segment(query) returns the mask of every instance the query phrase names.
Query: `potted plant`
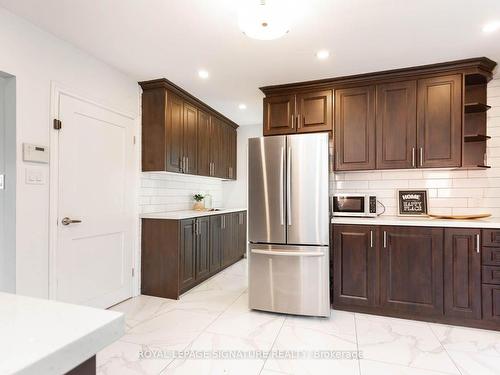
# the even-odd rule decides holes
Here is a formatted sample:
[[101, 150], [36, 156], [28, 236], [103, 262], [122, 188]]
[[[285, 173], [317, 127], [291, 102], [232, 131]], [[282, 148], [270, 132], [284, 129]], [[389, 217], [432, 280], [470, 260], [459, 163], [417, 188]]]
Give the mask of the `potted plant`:
[[194, 210], [201, 211], [202, 211], [205, 209], [203, 199], [204, 199], [204, 195], [200, 194], [195, 194], [194, 197], [195, 202], [194, 205]]

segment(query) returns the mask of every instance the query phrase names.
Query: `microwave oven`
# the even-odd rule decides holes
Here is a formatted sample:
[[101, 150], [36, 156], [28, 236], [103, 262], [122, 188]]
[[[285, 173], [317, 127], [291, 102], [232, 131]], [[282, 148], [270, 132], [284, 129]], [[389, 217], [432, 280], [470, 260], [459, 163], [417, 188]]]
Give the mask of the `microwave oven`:
[[332, 212], [333, 216], [343, 216], [366, 217], [377, 217], [377, 201], [376, 196], [367, 194], [353, 193], [340, 193], [332, 195]]

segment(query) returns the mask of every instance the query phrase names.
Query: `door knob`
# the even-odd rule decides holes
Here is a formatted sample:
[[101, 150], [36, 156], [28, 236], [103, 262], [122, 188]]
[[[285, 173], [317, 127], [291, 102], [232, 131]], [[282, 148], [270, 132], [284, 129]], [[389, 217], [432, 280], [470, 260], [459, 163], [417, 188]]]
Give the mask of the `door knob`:
[[71, 224], [80, 223], [83, 221], [79, 220], [73, 220], [68, 217], [66, 217], [62, 219], [61, 223], [66, 226]]

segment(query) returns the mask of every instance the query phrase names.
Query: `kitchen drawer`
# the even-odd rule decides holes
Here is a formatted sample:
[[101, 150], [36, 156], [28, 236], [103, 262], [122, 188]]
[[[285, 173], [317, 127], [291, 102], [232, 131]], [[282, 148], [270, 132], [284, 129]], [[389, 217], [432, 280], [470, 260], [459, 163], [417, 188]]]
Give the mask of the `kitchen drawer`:
[[500, 323], [500, 286], [494, 285], [482, 285], [483, 310], [483, 320], [494, 321]]
[[486, 230], [486, 229], [482, 231], [482, 245], [485, 246], [500, 246], [500, 230]]
[[500, 267], [498, 266], [483, 266], [482, 279], [482, 283], [487, 284], [495, 284], [500, 285]]
[[486, 266], [487, 265], [500, 266], [500, 248], [494, 247], [483, 247], [482, 250], [482, 264]]

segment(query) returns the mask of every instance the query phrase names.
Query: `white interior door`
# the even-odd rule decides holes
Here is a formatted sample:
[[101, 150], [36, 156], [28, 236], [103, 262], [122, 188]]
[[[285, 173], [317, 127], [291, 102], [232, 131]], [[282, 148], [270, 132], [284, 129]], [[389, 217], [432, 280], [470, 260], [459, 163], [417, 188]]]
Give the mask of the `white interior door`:
[[[134, 185], [133, 146], [133, 120], [117, 113], [79, 99], [61, 93], [59, 103], [59, 119], [63, 122], [58, 137], [58, 212], [57, 245], [55, 251], [55, 299], [68, 302], [105, 308], [131, 297], [132, 289], [132, 261], [134, 213], [134, 199], [132, 186]], [[64, 225], [64, 218], [81, 222]]]

